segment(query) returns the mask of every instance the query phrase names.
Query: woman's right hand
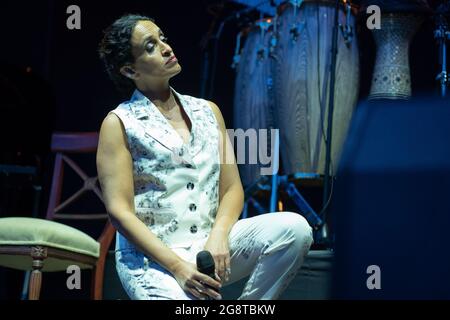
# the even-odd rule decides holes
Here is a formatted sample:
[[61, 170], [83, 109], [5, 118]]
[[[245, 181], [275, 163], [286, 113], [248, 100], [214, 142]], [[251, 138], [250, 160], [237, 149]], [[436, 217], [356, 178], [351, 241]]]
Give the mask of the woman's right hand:
[[216, 280], [198, 271], [196, 265], [192, 263], [185, 261], [181, 261], [177, 266], [173, 274], [175, 278], [183, 290], [188, 292], [200, 299], [204, 299], [208, 297], [215, 299], [220, 299], [222, 298], [218, 291], [220, 290], [221, 284]]

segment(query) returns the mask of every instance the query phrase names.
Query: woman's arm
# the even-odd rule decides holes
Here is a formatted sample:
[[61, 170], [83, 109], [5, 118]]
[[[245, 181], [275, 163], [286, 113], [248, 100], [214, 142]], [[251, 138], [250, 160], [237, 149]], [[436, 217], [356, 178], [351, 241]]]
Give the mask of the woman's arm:
[[[97, 154], [97, 168], [105, 205], [112, 223], [118, 231], [137, 247], [141, 252], [153, 259], [159, 264], [173, 274], [184, 290], [188, 290], [199, 298], [203, 296], [197, 289], [208, 291], [198, 281], [202, 281], [218, 289], [219, 283], [197, 271], [195, 266], [183, 260], [169, 248], [135, 215], [132, 158], [127, 146], [126, 134], [121, 121], [115, 114], [109, 114], [102, 123]], [[212, 297], [217, 297], [215, 293], [210, 292]]]
[[221, 164], [220, 173], [219, 196], [219, 206], [213, 230], [213, 232], [222, 233], [228, 235], [232, 227], [239, 217], [242, 211], [244, 203], [244, 193], [237, 166], [233, 148], [226, 130], [224, 119], [218, 106], [212, 102], [209, 102], [219, 124], [221, 138], [219, 151]]
[[180, 262], [180, 258], [162, 243], [135, 214], [134, 207], [134, 197], [133, 176], [132, 159], [127, 147], [126, 137], [122, 123], [115, 114], [109, 114], [103, 122], [101, 127], [97, 155], [97, 168], [105, 205], [110, 217], [111, 221], [118, 231], [136, 246], [142, 252], [151, 257], [169, 271], [173, 271], [175, 266]]
[[209, 102], [211, 108], [214, 113], [219, 125], [220, 133], [220, 144], [219, 148], [221, 169], [219, 187], [219, 205], [215, 221], [211, 233], [205, 246], [205, 250], [210, 250], [215, 260], [216, 270], [222, 280], [228, 280], [230, 269], [230, 256], [228, 242], [228, 237], [229, 233], [239, 217], [243, 208], [244, 202], [244, 193], [237, 166], [232, 145], [229, 139], [223, 117], [217, 105], [212, 102]]

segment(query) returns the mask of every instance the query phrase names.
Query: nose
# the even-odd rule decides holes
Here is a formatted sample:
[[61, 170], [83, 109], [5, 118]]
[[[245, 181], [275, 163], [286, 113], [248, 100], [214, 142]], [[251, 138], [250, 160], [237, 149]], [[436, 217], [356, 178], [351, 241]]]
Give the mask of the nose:
[[170, 46], [166, 43], [162, 42], [162, 54], [165, 56], [170, 56], [172, 52], [172, 50]]

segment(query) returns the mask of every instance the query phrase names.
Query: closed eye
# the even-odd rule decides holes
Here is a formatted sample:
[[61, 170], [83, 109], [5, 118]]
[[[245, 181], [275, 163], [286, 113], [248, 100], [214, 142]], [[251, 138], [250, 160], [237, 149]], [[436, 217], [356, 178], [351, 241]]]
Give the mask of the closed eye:
[[[155, 41], [151, 40], [149, 40], [145, 45], [145, 50], [150, 53], [153, 52], [155, 45]], [[160, 38], [164, 43], [167, 43], [168, 41], [168, 37], [161, 35]]]
[[155, 49], [154, 48], [155, 45], [153, 41], [148, 41], [145, 45], [145, 50], [150, 53], [151, 52]]

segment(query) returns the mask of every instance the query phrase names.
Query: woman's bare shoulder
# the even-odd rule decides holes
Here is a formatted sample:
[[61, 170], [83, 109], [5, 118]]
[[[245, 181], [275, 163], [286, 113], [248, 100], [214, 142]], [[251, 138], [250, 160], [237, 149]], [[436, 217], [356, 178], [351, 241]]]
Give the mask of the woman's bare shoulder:
[[109, 112], [103, 120], [102, 124], [101, 129], [108, 130], [116, 130], [121, 128], [122, 127], [123, 127], [122, 123], [119, 117], [113, 112]]
[[115, 145], [122, 144], [127, 145], [126, 140], [126, 135], [124, 127], [122, 122], [118, 116], [114, 112], [110, 112], [104, 119], [101, 125], [100, 132], [100, 138], [99, 136], [100, 141], [105, 142], [109, 144]]

